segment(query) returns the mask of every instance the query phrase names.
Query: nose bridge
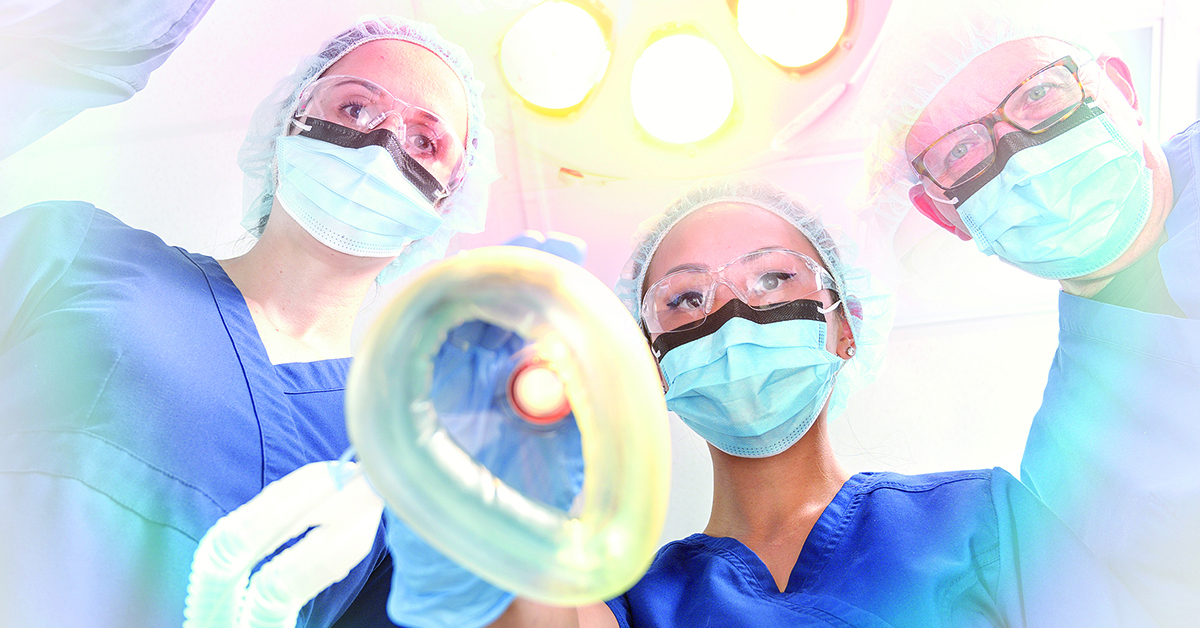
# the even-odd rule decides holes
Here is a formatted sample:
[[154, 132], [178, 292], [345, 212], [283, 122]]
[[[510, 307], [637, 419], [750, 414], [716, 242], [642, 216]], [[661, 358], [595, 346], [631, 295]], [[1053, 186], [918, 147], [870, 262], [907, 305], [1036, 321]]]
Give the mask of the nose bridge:
[[1009, 133], [1020, 130], [1015, 126], [1004, 118], [1001, 110], [996, 110], [988, 120], [988, 126], [994, 143], [999, 141], [1000, 138]]
[[374, 125], [373, 129], [387, 129], [395, 133], [403, 139], [406, 124], [403, 117], [403, 111], [398, 109], [393, 109], [383, 113], [380, 118], [377, 124]]
[[712, 275], [713, 282], [710, 288], [710, 294], [706, 300], [708, 306], [706, 309], [706, 314], [710, 313], [727, 303], [734, 298], [739, 298], [738, 294], [731, 283], [726, 280], [723, 273]]

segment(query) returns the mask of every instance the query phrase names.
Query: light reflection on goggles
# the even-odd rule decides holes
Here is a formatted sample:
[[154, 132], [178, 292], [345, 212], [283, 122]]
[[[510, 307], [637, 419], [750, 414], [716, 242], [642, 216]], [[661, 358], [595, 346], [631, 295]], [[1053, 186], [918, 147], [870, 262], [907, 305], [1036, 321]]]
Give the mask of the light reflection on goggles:
[[713, 309], [717, 284], [722, 284], [728, 287], [737, 299], [758, 310], [764, 310], [807, 297], [821, 290], [836, 290], [836, 285], [830, 274], [810, 257], [792, 250], [780, 248], [767, 248], [742, 255], [715, 269], [689, 268], [670, 273], [648, 288], [642, 302], [641, 313], [648, 332], [653, 334], [690, 329], [700, 325]]
[[393, 117], [397, 126], [395, 130], [404, 151], [437, 177], [450, 191], [455, 189], [463, 177], [465, 151], [462, 142], [446, 123], [434, 113], [396, 98], [385, 89], [372, 81], [355, 76], [333, 75], [316, 80], [300, 93], [295, 117], [302, 121], [306, 118], [317, 118], [365, 133], [375, 130], [388, 119]]

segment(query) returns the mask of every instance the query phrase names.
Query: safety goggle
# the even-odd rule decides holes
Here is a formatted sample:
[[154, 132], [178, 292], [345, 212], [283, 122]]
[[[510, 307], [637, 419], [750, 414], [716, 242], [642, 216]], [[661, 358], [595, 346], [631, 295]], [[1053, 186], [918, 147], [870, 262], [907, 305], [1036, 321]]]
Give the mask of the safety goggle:
[[445, 178], [447, 188], [454, 190], [463, 177], [465, 151], [461, 140], [441, 118], [432, 112], [394, 97], [386, 89], [367, 79], [344, 75], [320, 77], [300, 93], [295, 117], [300, 120], [313, 117], [365, 133], [375, 130], [389, 118], [396, 119], [396, 133], [404, 150], [431, 172]]
[[[981, 175], [995, 159], [998, 138], [994, 127], [997, 122], [1003, 121], [1026, 133], [1039, 134], [1066, 119], [1083, 104], [1085, 97], [1084, 87], [1078, 77], [1078, 65], [1067, 55], [1032, 74], [1015, 87], [991, 113], [954, 129], [938, 138], [912, 160], [911, 164], [918, 173], [942, 191], [960, 185]], [[932, 194], [936, 190], [927, 188]]]
[[691, 329], [701, 324], [714, 309], [717, 285], [726, 285], [736, 298], [757, 310], [765, 310], [808, 297], [822, 290], [836, 290], [836, 285], [831, 275], [810, 257], [789, 249], [768, 248], [744, 254], [715, 269], [687, 268], [670, 273], [650, 286], [642, 300], [641, 315], [648, 332], [654, 334]]

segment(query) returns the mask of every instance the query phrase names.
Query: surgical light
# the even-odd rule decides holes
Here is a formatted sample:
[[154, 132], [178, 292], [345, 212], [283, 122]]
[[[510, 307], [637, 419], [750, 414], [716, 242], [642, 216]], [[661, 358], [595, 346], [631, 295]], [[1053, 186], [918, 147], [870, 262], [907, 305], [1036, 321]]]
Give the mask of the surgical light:
[[688, 34], [675, 34], [657, 40], [646, 48], [633, 67], [630, 86], [630, 97], [635, 120], [649, 133], [662, 141], [678, 144], [692, 143], [710, 136], [724, 124], [732, 110], [734, 100], [732, 75], [726, 60], [716, 46], [701, 37]]
[[503, 36], [500, 48], [500, 65], [511, 88], [524, 100], [537, 107], [553, 110], [569, 109], [581, 103], [604, 75], [609, 62], [610, 52], [605, 33], [593, 15], [576, 4], [563, 1], [549, 1], [535, 7], [523, 15]]
[[845, 31], [848, 18], [848, 0], [739, 0], [735, 8], [739, 34], [751, 49], [787, 68], [797, 68], [817, 62], [835, 47]]

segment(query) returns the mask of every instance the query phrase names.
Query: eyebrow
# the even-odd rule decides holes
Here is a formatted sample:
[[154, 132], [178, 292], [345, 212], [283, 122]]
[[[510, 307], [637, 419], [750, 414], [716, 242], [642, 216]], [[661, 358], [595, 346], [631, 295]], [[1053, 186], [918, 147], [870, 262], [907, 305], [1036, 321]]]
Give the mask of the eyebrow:
[[435, 114], [426, 111], [420, 108], [415, 107], [417, 115], [413, 117], [422, 119], [429, 122], [442, 122], [441, 118], [437, 117]]
[[[687, 270], [707, 270], [711, 267], [705, 264], [693, 263], [685, 263], [673, 267], [662, 275], [664, 277], [678, 271]], [[757, 254], [762, 254], [771, 249], [781, 249], [794, 250], [789, 247], [781, 245], [768, 245], [755, 250], [742, 254], [736, 257], [751, 256]]]

